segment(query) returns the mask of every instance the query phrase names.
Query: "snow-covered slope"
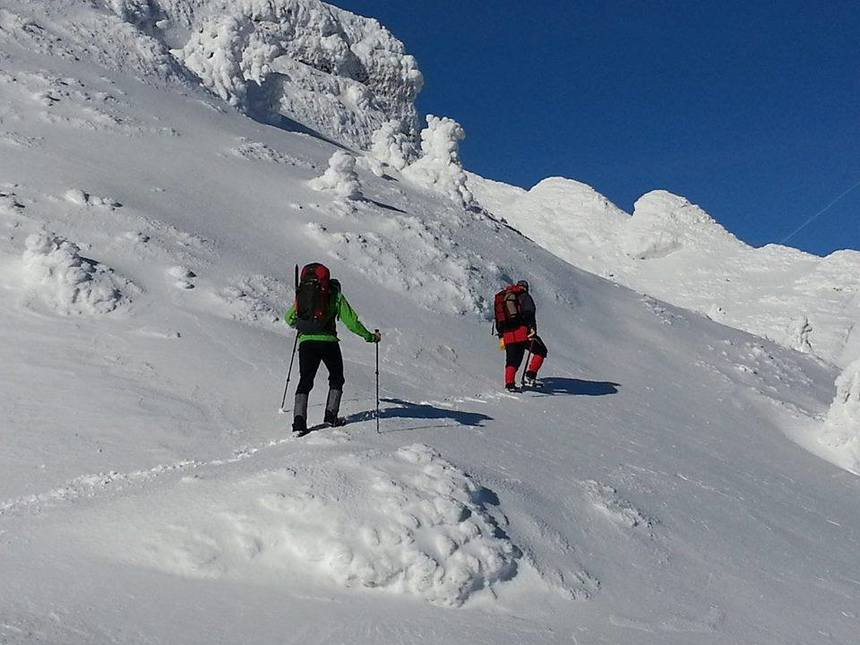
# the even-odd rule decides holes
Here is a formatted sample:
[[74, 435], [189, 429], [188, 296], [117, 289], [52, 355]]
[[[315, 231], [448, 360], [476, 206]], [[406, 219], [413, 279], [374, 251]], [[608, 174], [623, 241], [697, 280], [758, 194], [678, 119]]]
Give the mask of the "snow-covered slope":
[[[0, 642], [5, 643], [647, 643], [851, 643], [856, 637], [860, 505], [857, 446], [826, 429], [856, 413], [856, 380], [844, 375], [834, 403], [835, 368], [648, 297], [572, 267], [493, 218], [450, 197], [445, 184], [425, 183], [361, 157], [353, 166], [328, 142], [253, 121], [195, 84], [169, 57], [149, 70], [111, 60], [125, 30], [100, 4], [53, 2], [5, 3], [0, 22], [0, 435]], [[380, 328], [380, 435], [374, 430], [375, 347], [345, 334], [347, 427], [293, 439], [278, 411], [293, 335], [278, 319], [292, 298], [293, 265], [313, 260], [329, 263], [367, 325]], [[512, 396], [500, 391], [502, 359], [488, 321], [488, 300], [500, 283], [523, 277], [531, 281], [549, 351], [545, 392]], [[321, 374], [312, 397], [313, 422], [321, 417], [326, 384]], [[72, 48], [69, 33], [90, 33], [88, 49]], [[334, 182], [314, 182], [332, 167]]]
[[636, 202], [632, 218], [586, 184], [562, 178], [546, 179], [527, 191], [470, 175], [469, 186], [481, 204], [547, 249], [571, 263], [652, 296], [709, 316], [713, 320], [762, 336], [799, 351], [809, 352], [843, 367], [860, 355], [860, 337], [854, 329], [860, 317], [860, 252], [844, 251], [822, 258], [775, 244], [756, 249], [739, 241], [701, 209], [681, 197], [662, 191], [649, 192]]

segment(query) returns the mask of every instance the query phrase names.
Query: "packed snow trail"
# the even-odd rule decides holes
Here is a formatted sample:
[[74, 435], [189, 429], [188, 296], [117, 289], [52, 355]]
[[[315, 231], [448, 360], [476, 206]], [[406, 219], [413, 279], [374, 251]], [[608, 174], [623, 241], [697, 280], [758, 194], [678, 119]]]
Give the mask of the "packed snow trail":
[[[256, 123], [190, 82], [167, 58], [110, 60], [120, 34], [146, 44], [130, 26], [100, 35], [108, 10], [68, 0], [25, 20], [34, 3], [9, 3], [0, 13], [0, 292], [0, 407], [3, 447], [0, 457], [0, 643], [501, 643], [852, 643], [856, 636], [860, 486], [844, 446], [821, 442], [838, 370], [813, 358], [732, 329], [575, 269], [485, 213], [397, 172], [357, 153], [358, 199], [313, 189], [338, 148], [318, 139]], [[291, 438], [288, 417], [276, 413], [294, 335], [280, 319], [292, 299], [293, 265], [315, 260], [329, 264], [366, 325], [380, 328], [381, 435], [375, 432], [375, 348], [344, 333], [346, 427]], [[523, 278], [531, 282], [542, 336], [549, 346], [544, 393], [502, 393], [502, 358], [490, 329], [488, 300], [503, 282]], [[839, 380], [846, 405], [828, 414], [836, 423], [854, 412], [854, 388], [849, 374]], [[321, 420], [326, 379], [320, 373], [311, 401], [311, 424]], [[97, 54], [75, 49], [83, 32]]]

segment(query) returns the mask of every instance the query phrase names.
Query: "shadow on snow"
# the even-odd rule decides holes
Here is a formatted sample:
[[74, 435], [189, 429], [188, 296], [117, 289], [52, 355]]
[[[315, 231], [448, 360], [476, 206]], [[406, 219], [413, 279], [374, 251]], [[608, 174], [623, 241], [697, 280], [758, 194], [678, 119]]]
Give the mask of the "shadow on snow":
[[[394, 432], [457, 426], [482, 427], [486, 421], [493, 421], [493, 418], [485, 414], [474, 412], [469, 412], [453, 409], [436, 407], [425, 403], [416, 403], [394, 398], [383, 398], [381, 402], [395, 405], [380, 409], [379, 417], [381, 421], [388, 419], [418, 419], [446, 421], [451, 421], [447, 423], [432, 424], [393, 429], [387, 432]], [[354, 414], [346, 417], [347, 423], [370, 421], [375, 418], [375, 410], [371, 410]]]
[[543, 386], [539, 392], [549, 395], [562, 394], [585, 396], [602, 396], [616, 394], [621, 385], [613, 382], [597, 381], [592, 381], [572, 378], [554, 377], [549, 377], [541, 379]]

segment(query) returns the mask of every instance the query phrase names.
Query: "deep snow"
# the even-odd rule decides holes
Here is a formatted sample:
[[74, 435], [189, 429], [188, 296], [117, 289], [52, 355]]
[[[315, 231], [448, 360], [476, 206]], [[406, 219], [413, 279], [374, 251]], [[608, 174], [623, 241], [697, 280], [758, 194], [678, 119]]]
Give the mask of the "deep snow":
[[[722, 325], [575, 268], [441, 186], [400, 173], [399, 162], [354, 155], [360, 195], [313, 188], [339, 148], [323, 140], [256, 122], [199, 87], [178, 61], [145, 39], [107, 5], [68, 1], [45, 3], [5, 2], [0, 15], [0, 393], [0, 643], [679, 643], [851, 643], [856, 641], [860, 504], [856, 437], [857, 369], [841, 370], [812, 356]], [[316, 259], [329, 263], [366, 325], [382, 328], [380, 435], [374, 424], [374, 347], [344, 332], [347, 426], [294, 439], [277, 411], [293, 336], [280, 320], [292, 297], [293, 266]], [[501, 393], [502, 358], [488, 321], [489, 299], [502, 282], [525, 277], [532, 285], [549, 354], [543, 393]], [[456, 174], [456, 127], [438, 145], [448, 173]], [[321, 418], [326, 384], [321, 374], [311, 400], [313, 423]], [[696, 211], [688, 212], [690, 226], [713, 226]], [[205, 3], [169, 0], [173, 10]], [[655, 233], [661, 253], [673, 247]]]

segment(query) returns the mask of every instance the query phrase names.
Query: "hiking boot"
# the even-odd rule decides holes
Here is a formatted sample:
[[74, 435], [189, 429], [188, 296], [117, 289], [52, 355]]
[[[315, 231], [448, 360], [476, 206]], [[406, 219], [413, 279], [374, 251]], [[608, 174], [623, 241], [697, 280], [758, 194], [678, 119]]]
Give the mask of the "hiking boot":
[[346, 424], [346, 420], [342, 417], [338, 417], [336, 413], [332, 411], [327, 410], [324, 415], [324, 423], [325, 423], [332, 427], [338, 427], [342, 426]]
[[294, 433], [302, 434], [307, 432], [307, 426], [305, 417], [301, 416], [295, 416], [293, 422], [292, 429]]

